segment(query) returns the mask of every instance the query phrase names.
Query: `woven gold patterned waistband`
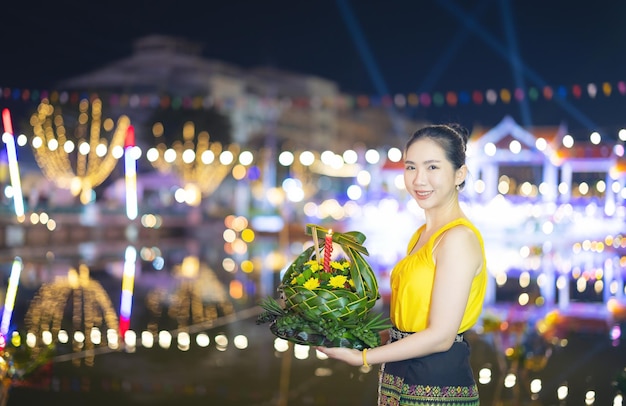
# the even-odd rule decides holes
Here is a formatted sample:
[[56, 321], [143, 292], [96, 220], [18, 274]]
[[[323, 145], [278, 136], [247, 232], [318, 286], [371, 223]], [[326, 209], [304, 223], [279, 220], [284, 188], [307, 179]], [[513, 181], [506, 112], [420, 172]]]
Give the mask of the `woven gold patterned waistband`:
[[[414, 333], [412, 332], [408, 332], [400, 331], [394, 327], [390, 329], [390, 338], [394, 341], [396, 341], [404, 338]], [[455, 338], [455, 342], [462, 342], [464, 339], [463, 334], [457, 334]]]

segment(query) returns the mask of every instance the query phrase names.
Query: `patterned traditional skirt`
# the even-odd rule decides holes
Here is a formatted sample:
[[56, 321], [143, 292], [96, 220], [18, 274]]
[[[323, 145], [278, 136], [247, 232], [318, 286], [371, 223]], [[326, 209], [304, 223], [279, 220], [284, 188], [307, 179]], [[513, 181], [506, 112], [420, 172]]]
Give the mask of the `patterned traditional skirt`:
[[[480, 405], [478, 391], [472, 372], [469, 360], [470, 350], [469, 345], [460, 334], [450, 350], [444, 352], [397, 362], [391, 362], [383, 364], [380, 372], [378, 405], [435, 406], [476, 406]], [[408, 334], [399, 332], [396, 330], [392, 332], [392, 341], [397, 340], [399, 335]]]

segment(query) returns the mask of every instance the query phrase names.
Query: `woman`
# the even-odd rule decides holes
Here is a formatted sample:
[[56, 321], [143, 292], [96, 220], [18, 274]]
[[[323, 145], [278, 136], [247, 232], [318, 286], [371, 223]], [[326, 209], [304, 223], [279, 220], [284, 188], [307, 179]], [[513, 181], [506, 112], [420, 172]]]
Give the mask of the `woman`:
[[317, 347], [321, 352], [355, 366], [381, 364], [378, 405], [479, 405], [478, 392], [469, 360], [469, 345], [462, 334], [476, 323], [482, 310], [487, 278], [483, 240], [480, 233], [464, 214], [459, 203], [458, 193], [464, 186], [467, 173], [465, 154], [468, 131], [456, 124], [427, 126], [414, 133], [407, 143], [404, 153], [404, 179], [407, 190], [425, 212], [425, 223], [415, 232], [408, 245], [406, 256], [396, 264], [391, 274], [390, 318], [394, 326], [389, 332], [390, 340], [387, 344], [361, 352], [355, 349]]

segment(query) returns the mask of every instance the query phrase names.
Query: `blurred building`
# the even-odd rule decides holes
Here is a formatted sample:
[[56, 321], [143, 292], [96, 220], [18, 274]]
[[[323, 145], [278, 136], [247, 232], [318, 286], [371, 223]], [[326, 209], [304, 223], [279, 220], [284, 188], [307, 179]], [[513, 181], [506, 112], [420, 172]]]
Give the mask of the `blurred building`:
[[[99, 69], [56, 83], [54, 92], [61, 98], [50, 102], [60, 110], [54, 114], [63, 115], [65, 131], [71, 136], [81, 133], [84, 140], [88, 140], [89, 127], [82, 122], [83, 130], [72, 129], [72, 124], [80, 121], [79, 100], [102, 100], [102, 117], [115, 120], [127, 115], [134, 129], [136, 143], [144, 153], [137, 163], [140, 175], [138, 184], [139, 202], [144, 205], [143, 212], [164, 213], [177, 222], [196, 221], [198, 213], [218, 217], [228, 212], [247, 213], [253, 205], [257, 211], [275, 213], [280, 202], [268, 203], [267, 192], [288, 176], [298, 177], [304, 183], [314, 184], [320, 177], [337, 176], [338, 182], [325, 182], [338, 189], [345, 188], [345, 180], [355, 176], [354, 170], [330, 173], [322, 166], [294, 169], [284, 168], [276, 163], [280, 151], [301, 152], [307, 150], [317, 153], [328, 150], [340, 155], [347, 149], [355, 149], [361, 156], [366, 149], [377, 149], [383, 154], [391, 147], [401, 147], [410, 133], [423, 124], [413, 121], [382, 105], [359, 104], [357, 109], [355, 97], [342, 94], [336, 83], [320, 77], [266, 67], [248, 69], [204, 56], [201, 44], [170, 36], [152, 35], [137, 40], [134, 44], [134, 52], [127, 58], [115, 61]], [[184, 138], [183, 134], [189, 122], [194, 133], [208, 132], [211, 141], [252, 151], [255, 155], [255, 164], [261, 171], [260, 180], [241, 185], [230, 175], [215, 181], [210, 199], [204, 199], [198, 211], [174, 202], [174, 191], [190, 183], [171, 170], [162, 172], [146, 159], [146, 152], [159, 142], [170, 147]], [[37, 165], [27, 154], [21, 154], [20, 161], [32, 161], [32, 165], [22, 165], [22, 175], [31, 185], [24, 193], [28, 211], [73, 208], [68, 217], [82, 225], [85, 216], [91, 219], [87, 226], [91, 229], [100, 221], [95, 214], [76, 216], [86, 211], [67, 190], [56, 186], [54, 176], [44, 175]], [[124, 168], [121, 162], [98, 188], [98, 214], [107, 209], [107, 218], [116, 213], [124, 223], [123, 207], [126, 194]], [[23, 152], [29, 152], [34, 135], [28, 130], [25, 135], [30, 141], [23, 145]], [[76, 158], [67, 153], [62, 166], [72, 167]], [[22, 235], [13, 245], [21, 245], [33, 239]], [[311, 198], [318, 186], [312, 186], [306, 198]], [[324, 191], [328, 197], [336, 193], [335, 189]], [[106, 145], [112, 142], [103, 135], [102, 142]], [[60, 229], [70, 220], [59, 220]], [[56, 156], [57, 152], [50, 149], [47, 154]], [[114, 225], [116, 221], [105, 221], [106, 225]], [[7, 199], [7, 211], [11, 205]]]
[[[196, 116], [192, 112], [213, 110], [228, 117], [229, 128], [225, 131], [209, 131], [214, 139], [253, 146], [277, 146], [284, 149], [344, 150], [360, 144], [372, 148], [393, 145], [402, 145], [406, 137], [420, 124], [383, 107], [359, 108], [342, 108], [337, 102], [343, 98], [335, 82], [319, 77], [265, 67], [245, 69], [227, 62], [205, 58], [202, 54], [202, 46], [184, 39], [159, 35], [152, 35], [135, 40], [133, 54], [125, 59], [111, 62], [108, 66], [59, 83], [57, 88], [72, 91], [95, 93], [104, 98], [108, 95], [127, 95], [136, 99], [126, 104], [110, 105], [110, 116], [128, 115], [136, 128], [140, 129], [137, 137], [150, 145], [150, 126], [166, 114], [158, 103], [153, 103], [151, 97], [165, 95], [170, 98], [196, 97], [202, 105], [179, 109], [187, 112], [190, 119]], [[170, 128], [174, 132], [183, 129]]]

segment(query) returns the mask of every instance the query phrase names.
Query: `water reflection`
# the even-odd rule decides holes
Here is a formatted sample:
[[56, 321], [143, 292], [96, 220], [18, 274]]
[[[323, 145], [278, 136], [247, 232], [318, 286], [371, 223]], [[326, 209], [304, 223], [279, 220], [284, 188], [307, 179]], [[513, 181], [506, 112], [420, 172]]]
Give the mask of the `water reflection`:
[[[174, 279], [174, 283], [164, 284], [155, 284], [155, 288], [146, 294], [146, 307], [150, 314], [147, 330], [155, 333], [161, 329], [175, 328], [181, 330], [193, 325], [209, 323], [219, 317], [230, 315], [234, 312], [234, 307], [224, 285], [217, 277], [215, 271], [197, 257], [187, 255], [179, 266], [174, 267], [174, 271], [170, 277]], [[176, 325], [172, 327], [172, 320]]]
[[[22, 249], [21, 256], [22, 269], [10, 329], [20, 332], [23, 346], [43, 347], [52, 342], [56, 346], [51, 370], [44, 370], [25, 386], [13, 387], [8, 405], [27, 404], [49, 399], [68, 405], [86, 399], [95, 404], [196, 404], [200, 402], [233, 405], [296, 404], [331, 405], [369, 405], [375, 397], [377, 368], [352, 368], [324, 358], [307, 347], [295, 346], [274, 337], [265, 327], [255, 325], [257, 299], [273, 293], [279, 277], [280, 264], [303, 247], [297, 229], [282, 233], [258, 233], [244, 254], [224, 253], [225, 241], [243, 239], [245, 226], [233, 224], [234, 236], [224, 236], [224, 223], [196, 228], [194, 238], [173, 237], [137, 239], [130, 245], [128, 239], [111, 239], [42, 250]], [[513, 404], [569, 404], [612, 404], [619, 395], [613, 383], [626, 362], [620, 325], [608, 323], [603, 302], [568, 307], [568, 312], [548, 312], [536, 306], [522, 306], [515, 300], [499, 300], [490, 305], [482, 323], [470, 337], [472, 359], [485, 405], [504, 401]], [[407, 238], [402, 233], [384, 234], [384, 229], [368, 230], [378, 224], [356, 224], [354, 228], [365, 230], [377, 262], [381, 248]], [[5, 280], [10, 279], [13, 258], [6, 258], [2, 265]], [[247, 259], [259, 272], [245, 272], [241, 267]], [[232, 257], [236, 272], [229, 272], [223, 261]], [[386, 269], [381, 264], [379, 277], [384, 291]], [[385, 224], [399, 224], [396, 219]], [[402, 212], [400, 216], [415, 214]]]
[[[82, 351], [86, 354], [83, 359], [86, 365], [93, 365], [94, 359], [93, 349], [102, 343], [102, 331], [106, 332], [106, 341], [112, 349], [117, 349], [118, 343], [118, 319], [117, 314], [106, 291], [99, 282], [90, 278], [87, 265], [81, 264], [78, 271], [74, 268], [69, 269], [66, 277], [59, 277], [53, 282], [43, 284], [38, 290], [30, 301], [24, 320], [24, 327], [26, 334], [26, 345], [33, 349], [44, 348], [55, 342], [62, 344], [70, 343], [73, 351]], [[75, 364], [79, 365], [81, 359], [75, 358]]]

